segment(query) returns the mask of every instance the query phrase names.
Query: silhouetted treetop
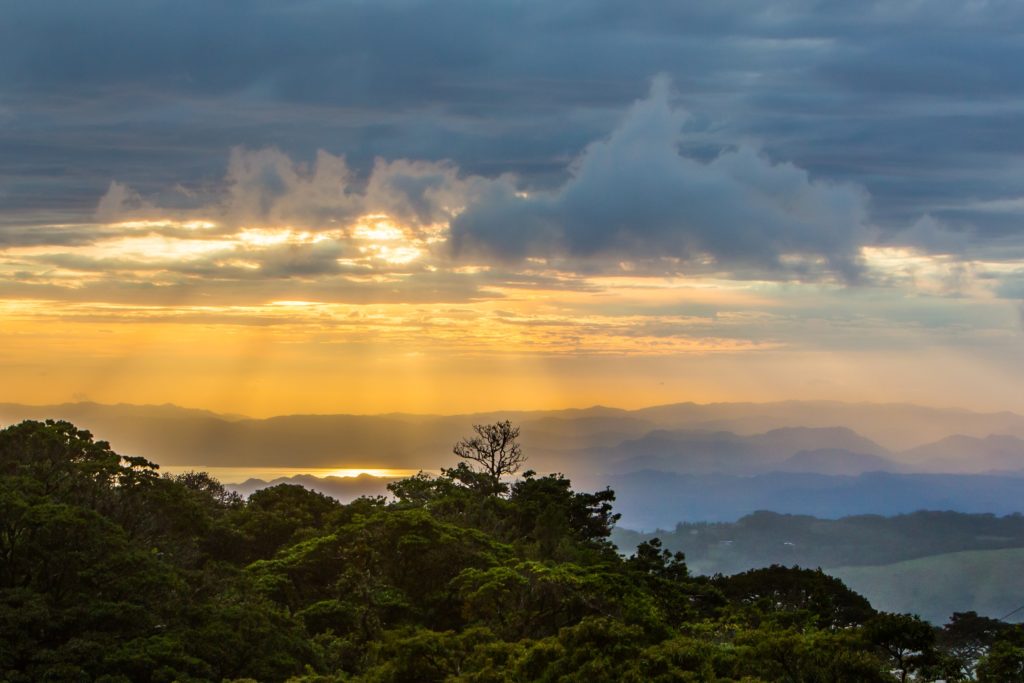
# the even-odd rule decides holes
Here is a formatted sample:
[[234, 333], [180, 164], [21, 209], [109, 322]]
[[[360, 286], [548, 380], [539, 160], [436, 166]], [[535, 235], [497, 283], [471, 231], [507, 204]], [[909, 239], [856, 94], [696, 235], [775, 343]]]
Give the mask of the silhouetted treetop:
[[497, 495], [508, 489], [501, 483], [501, 478], [519, 471], [526, 459], [517, 440], [521, 429], [506, 421], [483, 425], [479, 424], [472, 427], [477, 436], [461, 439], [453, 448], [453, 453], [470, 464], [472, 470], [482, 475], [491, 495]]

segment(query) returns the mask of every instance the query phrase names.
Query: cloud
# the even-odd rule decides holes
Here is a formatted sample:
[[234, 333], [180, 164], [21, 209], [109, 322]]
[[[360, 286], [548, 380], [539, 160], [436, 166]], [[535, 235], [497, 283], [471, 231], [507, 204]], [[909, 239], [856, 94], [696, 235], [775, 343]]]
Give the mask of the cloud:
[[999, 298], [1015, 301], [1024, 301], [1024, 268], [1018, 264], [1017, 270], [1007, 273], [989, 276], [996, 282], [995, 293]]
[[345, 246], [337, 242], [329, 241], [318, 244], [297, 244], [283, 245], [259, 254], [260, 272], [265, 277], [276, 278], [298, 276], [316, 276], [327, 275], [343, 272], [337, 260], [346, 252]]
[[[259, 243], [259, 229], [294, 230], [316, 233], [332, 233], [319, 239], [360, 238], [358, 225], [370, 219], [385, 220], [397, 234], [389, 239], [421, 234], [425, 229], [433, 238], [464, 204], [473, 187], [488, 182], [478, 177], [460, 178], [457, 167], [449, 161], [377, 160], [367, 177], [361, 177], [348, 166], [344, 157], [318, 150], [312, 163], [296, 160], [277, 148], [249, 149], [238, 147], [232, 149], [220, 193], [205, 192], [205, 202], [193, 202], [192, 206], [159, 205], [123, 182], [113, 181], [93, 212], [97, 225], [82, 224], [76, 227], [74, 243], [86, 243], [120, 235], [132, 236], [143, 233], [192, 239], [219, 239], [246, 229], [258, 230], [249, 236]], [[11, 230], [9, 244], [60, 244], [70, 241], [65, 230], [39, 230], [34, 238], [25, 233], [18, 240]], [[269, 240], [292, 241], [279, 234], [262, 236]], [[173, 194], [182, 195], [180, 184], [173, 186]], [[52, 243], [44, 238], [52, 234]]]
[[294, 163], [285, 153], [273, 148], [252, 150], [236, 147], [231, 152], [226, 180], [228, 185], [227, 217], [236, 223], [279, 224], [297, 221], [308, 227], [324, 227], [329, 221], [352, 218], [359, 213], [360, 199], [349, 192], [352, 174], [342, 157], [335, 156], [321, 150], [317, 154], [315, 164], [310, 168]]
[[[364, 180], [341, 157], [319, 150], [312, 164], [296, 161], [278, 148], [232, 149], [220, 202], [196, 211], [222, 223], [221, 235], [246, 226], [287, 227], [322, 233], [333, 231], [327, 244], [293, 244], [273, 252], [255, 250], [254, 256], [266, 273], [278, 276], [337, 273], [337, 260], [360, 234], [353, 226], [368, 216], [384, 216], [420, 254], [429, 245], [448, 240], [451, 248], [433, 254], [440, 264], [452, 256], [513, 266], [531, 257], [562, 261], [559, 267], [592, 273], [618, 271], [623, 260], [636, 272], [717, 272], [749, 277], [856, 280], [861, 273], [859, 248], [872, 238], [866, 192], [854, 184], [819, 181], [791, 163], [774, 163], [752, 145], [740, 145], [702, 161], [680, 153], [686, 113], [671, 104], [671, 83], [667, 77], [657, 77], [647, 98], [635, 102], [609, 136], [590, 144], [567, 167], [568, 179], [557, 188], [524, 191], [513, 173], [490, 177], [462, 173], [452, 161], [377, 160]], [[150, 215], [156, 208], [127, 186], [115, 181], [101, 201], [96, 216], [121, 219], [133, 212]], [[386, 244], [377, 246], [383, 258], [397, 264], [412, 256], [387, 256]]]
[[555, 191], [519, 192], [513, 177], [496, 180], [453, 221], [451, 236], [454, 253], [481, 252], [505, 260], [560, 254], [575, 258], [680, 259], [683, 270], [709, 257], [723, 269], [759, 268], [789, 273], [806, 267], [806, 261], [791, 257], [819, 257], [826, 269], [849, 281], [860, 273], [858, 250], [870, 237], [867, 193], [857, 186], [812, 179], [807, 172], [789, 163], [773, 163], [751, 145], [742, 145], [704, 162], [680, 154], [685, 113], [670, 104], [670, 82], [664, 76], [654, 80], [649, 98], [636, 102], [609, 138], [589, 145], [571, 166], [569, 179]]
[[[875, 238], [868, 217], [869, 194], [857, 185], [819, 180], [792, 163], [776, 163], [751, 144], [738, 144], [702, 159], [685, 154], [687, 113], [672, 104], [671, 81], [664, 75], [653, 80], [649, 96], [635, 102], [608, 136], [590, 144], [564, 168], [568, 178], [553, 189], [532, 189], [510, 172], [492, 177], [463, 173], [454, 162], [379, 158], [364, 177], [349, 166], [345, 158], [320, 149], [311, 163], [299, 161], [278, 148], [232, 148], [221, 194], [188, 209], [163, 208], [120, 181], [111, 183], [95, 212], [108, 230], [122, 221], [130, 239], [145, 233], [199, 242], [187, 246], [189, 255], [210, 254], [207, 259], [246, 260], [246, 267], [272, 278], [333, 275], [357, 265], [377, 271], [402, 270], [413, 260], [447, 269], [465, 262], [498, 264], [507, 270], [521, 270], [526, 259], [540, 259], [548, 269], [595, 274], [621, 271], [626, 266], [632, 273], [716, 273], [741, 278], [856, 281], [862, 274], [861, 247]], [[238, 231], [263, 228], [278, 231], [272, 235]], [[188, 221], [209, 223], [214, 229], [195, 229]], [[227, 265], [222, 273], [237, 272], [237, 265]], [[220, 252], [210, 240], [226, 241]], [[148, 219], [135, 226], [126, 219]]]
[[136, 217], [151, 213], [155, 207], [144, 200], [138, 192], [118, 181], [111, 181], [107, 191], [100, 200], [95, 211], [95, 218], [99, 221], [105, 223], [112, 223], [122, 219], [129, 215]]
[[890, 240], [894, 243], [914, 246], [923, 251], [935, 254], [942, 254], [963, 255], [969, 247], [970, 235], [963, 231], [956, 231], [942, 221], [937, 219], [929, 214], [924, 214], [909, 227], [890, 236]]
[[364, 203], [364, 211], [385, 213], [406, 224], [427, 225], [448, 221], [456, 210], [460, 209], [473, 182], [460, 179], [458, 169], [452, 162], [438, 162], [414, 161], [401, 159], [389, 162], [382, 159], [377, 159], [366, 187]]
[[435, 162], [400, 159], [392, 161], [377, 159], [367, 179], [359, 179], [343, 158], [319, 149], [313, 166], [295, 161], [276, 148], [249, 150], [240, 147], [232, 150], [226, 180], [228, 188], [224, 214], [226, 219], [235, 224], [299, 225], [309, 229], [335, 228], [364, 214], [384, 214], [404, 225], [424, 226], [447, 221], [466, 199], [467, 183], [459, 179], [457, 167], [448, 161]]
[[[76, 271], [179, 281], [198, 290], [206, 276], [221, 290], [233, 283], [303, 279], [325, 284], [348, 278], [343, 296], [352, 297], [352, 283], [378, 276], [400, 299], [436, 270], [453, 276], [451, 291], [474, 297], [480, 287], [514, 287], [542, 276], [573, 280], [572, 288], [593, 275], [700, 275], [723, 279], [863, 283], [939, 296], [991, 293], [1016, 300], [1016, 280], [1006, 264], [1022, 254], [1011, 234], [1001, 242], [983, 240], [968, 226], [926, 213], [902, 231], [879, 232], [874, 226], [873, 196], [856, 182], [830, 180], [737, 137], [709, 149], [704, 132], [717, 124], [686, 113], [667, 75], [654, 79], [647, 97], [638, 100], [577, 154], [562, 160], [561, 182], [545, 183], [498, 168], [490, 175], [467, 172], [453, 160], [377, 159], [365, 170], [350, 165], [346, 157], [322, 150], [303, 158], [276, 147], [232, 148], [224, 178], [185, 188], [176, 181], [143, 193], [119, 180], [109, 184], [89, 223], [0, 229], [0, 242], [10, 257], [1, 267], [37, 275], [21, 284], [71, 285]], [[488, 278], [463, 278], [465, 266], [493, 268]], [[408, 278], [402, 287], [382, 280]]]
[[789, 161], [814, 177], [862, 185], [872, 196], [872, 220], [885, 232], [897, 232], [926, 213], [945, 220], [977, 243], [1017, 233], [1017, 217], [989, 210], [947, 217], [938, 206], [1024, 197], [1020, 121], [1024, 50], [1014, 29], [1024, 16], [1019, 3], [925, 0], [895, 7], [890, 3], [810, 3], [799, 0], [705, 4], [656, 1], [626, 10], [615, 0], [493, 2], [382, 0], [377, 2], [219, 3], [190, 0], [158, 5], [112, 0], [8, 3], [0, 33], [0, 190], [7, 214], [22, 210], [27, 217], [56, 209], [80, 219], [93, 213], [96, 195], [117, 177], [148, 198], [177, 184], [201, 196], [219, 172], [226, 147], [273, 148], [294, 159], [309, 158], [315, 149], [344, 150], [346, 164], [365, 178], [377, 159], [451, 160], [465, 174], [493, 176], [515, 171], [523, 189], [552, 190], [564, 180], [564, 162], [608, 130], [621, 109], [640, 94], [652, 73], [670, 73], [689, 112], [683, 153], [707, 161], [738, 140], [759, 140], [766, 158]]

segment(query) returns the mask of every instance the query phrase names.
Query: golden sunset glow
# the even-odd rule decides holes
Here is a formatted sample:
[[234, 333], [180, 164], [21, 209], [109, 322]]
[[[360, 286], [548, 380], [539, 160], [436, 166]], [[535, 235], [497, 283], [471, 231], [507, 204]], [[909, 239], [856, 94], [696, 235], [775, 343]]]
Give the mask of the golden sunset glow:
[[[6, 392], [37, 404], [84, 398], [112, 401], [125, 395], [138, 402], [172, 401], [261, 415], [294, 410], [367, 412], [395, 410], [446, 412], [504, 406], [539, 408], [606, 402], [637, 407], [657, 400], [734, 398], [708, 376], [733, 373], [729, 384], [747, 398], [773, 398], [764, 377], [785, 386], [787, 373], [821, 365], [808, 359], [826, 318], [808, 312], [800, 296], [832, 297], [856, 316], [857, 300], [844, 300], [843, 288], [695, 275], [640, 274], [632, 267], [620, 267], [618, 273], [579, 274], [537, 258], [517, 273], [501, 273], [491, 264], [448, 264], [436, 256], [437, 230], [429, 238], [381, 213], [327, 230], [267, 226], [228, 228], [208, 220], [153, 219], [110, 223], [92, 244], [0, 248], [0, 269], [17, 274], [37, 297], [0, 299]], [[913, 285], [919, 291], [941, 293], [965, 267], [903, 248], [864, 248], [865, 263], [881, 277]], [[853, 374], [841, 382], [818, 388], [819, 395], [854, 394], [870, 400], [878, 397]], [[261, 275], [278, 264], [297, 264], [294, 275], [268, 283]], [[970, 272], [1014, 269], [1013, 263], [986, 262], [969, 266]], [[974, 278], [969, 285], [976, 296], [990, 296], [986, 280]], [[729, 368], [756, 368], [760, 383], [736, 374]], [[891, 362], [868, 354], [859, 362], [890, 368]], [[910, 328], [901, 333], [908, 344], [928, 333]], [[445, 293], [430, 293], [438, 276], [444, 276]], [[924, 375], [912, 360], [902, 374]], [[792, 333], [795, 314], [807, 337]], [[845, 374], [833, 364], [826, 374], [834, 378]], [[628, 375], [617, 375], [625, 362], [633, 362]], [[330, 247], [321, 259], [315, 249]]]
[[342, 477], [356, 477], [365, 475], [375, 477], [407, 477], [415, 475], [418, 470], [381, 468], [344, 468], [328, 470], [321, 476]]
[[315, 244], [329, 240], [337, 237], [337, 233], [315, 233], [307, 231], [298, 231], [286, 226], [286, 228], [244, 228], [236, 234], [236, 241], [233, 246], [245, 246], [259, 248], [287, 244], [292, 245]]
[[390, 221], [386, 215], [379, 214], [365, 217], [353, 227], [352, 236], [361, 240], [377, 241], [390, 241], [407, 239], [406, 233]]

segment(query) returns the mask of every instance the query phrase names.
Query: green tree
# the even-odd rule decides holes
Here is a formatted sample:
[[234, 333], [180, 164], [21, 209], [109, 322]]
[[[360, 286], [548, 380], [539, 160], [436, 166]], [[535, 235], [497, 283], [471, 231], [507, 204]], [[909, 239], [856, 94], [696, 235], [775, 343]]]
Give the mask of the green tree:
[[863, 598], [823, 572], [776, 566], [728, 577], [691, 577], [684, 557], [651, 538], [625, 559], [607, 541], [617, 519], [612, 491], [577, 492], [560, 473], [541, 477], [530, 471], [508, 484], [521, 462], [516, 430], [508, 422], [479, 427], [476, 438], [462, 442], [469, 457], [437, 477], [421, 474], [390, 486], [395, 501], [365, 497], [347, 505], [297, 486], [270, 487], [244, 501], [204, 472], [159, 477], [155, 465], [141, 458], [123, 458], [68, 422], [26, 422], [0, 431], [0, 681], [95, 680], [105, 683], [245, 680], [338, 683], [342, 681], [559, 682], [791, 681], [809, 683], [900, 680], [969, 679], [964, 663], [976, 661], [978, 681], [1021, 681], [1024, 656], [1022, 629], [971, 614], [955, 615], [936, 648], [934, 628], [909, 615], [877, 615]]
[[984, 658], [978, 664], [976, 673], [979, 683], [1024, 683], [1024, 647], [1017, 646], [1005, 641], [1001, 641], [995, 644]]
[[607, 540], [619, 515], [613, 512], [614, 493], [608, 489], [594, 493], [573, 492], [570, 480], [559, 474], [536, 477], [532, 471], [527, 471], [522, 479], [512, 484], [508, 500], [509, 505], [503, 512], [503, 523], [498, 529], [505, 540], [523, 547], [540, 558], [576, 561], [583, 559], [578, 553], [589, 551], [603, 551], [592, 557], [596, 560], [612, 551]]
[[978, 615], [975, 611], [963, 613], [954, 613], [947, 624], [937, 634], [939, 646], [948, 658], [946, 675], [962, 679], [971, 679], [978, 663], [989, 651], [996, 642], [1011, 634], [1014, 627], [1002, 621]]
[[741, 607], [746, 607], [786, 623], [798, 624], [807, 616], [820, 628], [843, 628], [862, 624], [872, 618], [875, 612], [867, 600], [844, 585], [841, 581], [819, 570], [811, 570], [774, 565], [767, 568], [752, 570], [728, 577], [717, 577], [713, 583], [731, 602]]
[[866, 624], [864, 637], [886, 656], [902, 683], [913, 678], [937, 662], [937, 654], [935, 648], [936, 637], [935, 630], [931, 625], [916, 616], [901, 614], [879, 613]]
[[280, 484], [256, 491], [249, 498], [247, 505], [234, 511], [228, 520], [240, 537], [233, 540], [233, 545], [243, 561], [251, 561], [270, 558], [279, 550], [289, 545], [314, 537], [322, 532], [329, 517], [340, 510], [340, 504], [332, 498], [295, 484]]

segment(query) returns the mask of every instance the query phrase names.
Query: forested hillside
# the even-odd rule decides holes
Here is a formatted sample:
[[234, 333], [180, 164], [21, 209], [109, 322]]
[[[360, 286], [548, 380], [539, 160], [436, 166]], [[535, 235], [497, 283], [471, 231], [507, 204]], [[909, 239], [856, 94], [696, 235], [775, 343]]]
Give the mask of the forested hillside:
[[391, 498], [362, 498], [346, 505], [298, 486], [282, 485], [258, 491], [245, 501], [202, 472], [162, 477], [154, 464], [137, 457], [123, 458], [68, 422], [26, 422], [0, 431], [0, 680], [29, 681], [335, 681], [810, 681], [971, 680], [1024, 681], [1024, 629], [963, 613], [939, 630], [912, 616], [877, 613], [866, 600], [819, 571], [774, 566], [729, 577], [699, 577], [689, 572], [683, 555], [665, 550], [657, 538], [643, 543], [626, 558], [608, 540], [616, 519], [613, 492], [576, 493], [566, 477], [525, 472], [511, 485], [483, 461], [468, 457], [436, 477], [422, 475], [391, 484]]
[[658, 536], [668, 550], [684, 552], [691, 568], [703, 573], [733, 573], [771, 564], [780, 564], [827, 568], [845, 566], [882, 565], [929, 556], [968, 550], [991, 550], [1024, 547], [1024, 515], [969, 514], [950, 511], [922, 511], [889, 517], [878, 515], [857, 515], [832, 520], [803, 515], [783, 514], [763, 510], [729, 523], [679, 523], [670, 531], [643, 533], [620, 528], [614, 530], [612, 540], [625, 551], [648, 539]]

